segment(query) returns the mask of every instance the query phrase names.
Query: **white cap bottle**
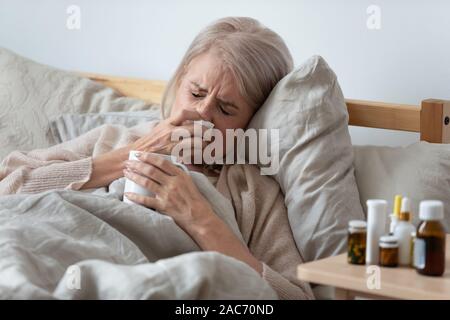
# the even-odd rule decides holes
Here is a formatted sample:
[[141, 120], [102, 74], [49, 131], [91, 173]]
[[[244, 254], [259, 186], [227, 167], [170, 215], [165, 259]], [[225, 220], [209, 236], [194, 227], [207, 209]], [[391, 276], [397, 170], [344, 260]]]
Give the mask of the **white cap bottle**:
[[425, 200], [420, 203], [420, 208], [419, 217], [421, 221], [417, 227], [415, 244], [414, 245], [414, 265], [418, 273], [431, 276], [441, 276], [445, 271], [445, 263], [446, 231], [444, 226], [441, 221], [444, 217], [444, 207], [442, 201], [434, 200]]
[[367, 207], [367, 230], [366, 253], [366, 264], [373, 265], [378, 265], [379, 261], [379, 240], [381, 236], [385, 234], [387, 215], [387, 201], [379, 199], [372, 199], [366, 201]]
[[411, 202], [409, 198], [405, 197], [402, 200], [400, 214], [399, 219], [395, 227], [394, 232], [394, 236], [398, 239], [399, 249], [399, 265], [404, 266], [412, 266], [411, 255], [411, 235], [415, 230], [414, 225], [410, 222], [411, 216]]

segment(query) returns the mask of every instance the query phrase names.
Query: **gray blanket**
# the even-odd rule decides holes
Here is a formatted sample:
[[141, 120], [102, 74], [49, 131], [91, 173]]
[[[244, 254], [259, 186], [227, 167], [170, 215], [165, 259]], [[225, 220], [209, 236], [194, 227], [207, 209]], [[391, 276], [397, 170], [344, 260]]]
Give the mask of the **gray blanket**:
[[[10, 195], [0, 197], [0, 298], [5, 299], [177, 299], [274, 299], [278, 296], [269, 285], [252, 269], [244, 263], [233, 258], [217, 253], [200, 251], [195, 242], [169, 217], [141, 206], [122, 203], [124, 178], [114, 181], [108, 188], [83, 191], [52, 191], [31, 195]], [[192, 172], [192, 176], [199, 189], [211, 203], [215, 211], [242, 241], [231, 203], [213, 187], [205, 176]]]

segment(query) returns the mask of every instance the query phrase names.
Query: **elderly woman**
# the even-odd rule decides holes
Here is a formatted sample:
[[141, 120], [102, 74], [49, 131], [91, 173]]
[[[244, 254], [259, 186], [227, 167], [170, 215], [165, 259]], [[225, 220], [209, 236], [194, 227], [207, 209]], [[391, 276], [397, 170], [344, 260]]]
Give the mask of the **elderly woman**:
[[[170, 154], [176, 143], [171, 138], [173, 132], [182, 128], [192, 132], [193, 120], [204, 120], [210, 122], [225, 135], [225, 130], [245, 128], [254, 114], [263, 103], [277, 82], [292, 70], [292, 58], [283, 40], [276, 34], [252, 18], [223, 18], [204, 29], [192, 42], [166, 89], [162, 104], [164, 119], [145, 132], [138, 133], [131, 131], [127, 138], [120, 141], [98, 143], [104, 136], [114, 136], [114, 132], [105, 132], [108, 128], [96, 129], [70, 142], [52, 147], [47, 150], [37, 150], [27, 153], [14, 152], [2, 163], [6, 166], [0, 170], [0, 194], [17, 193], [34, 193], [50, 189], [62, 188], [75, 190], [88, 189], [108, 186], [111, 182], [124, 176], [153, 191], [155, 197], [146, 197], [131, 193], [125, 195], [129, 199], [169, 216], [194, 239], [202, 250], [213, 250], [243, 261], [256, 271], [271, 284], [281, 298], [313, 298], [309, 285], [295, 279], [295, 268], [302, 260], [294, 242], [285, 211], [274, 217], [257, 212], [254, 217], [238, 217], [241, 232], [247, 233], [247, 247], [237, 238], [228, 227], [213, 211], [211, 206], [199, 191], [189, 175], [169, 161], [150, 153]], [[139, 161], [127, 161], [130, 149], [141, 151]], [[267, 176], [256, 184], [267, 184]], [[194, 171], [203, 167], [190, 166]]]

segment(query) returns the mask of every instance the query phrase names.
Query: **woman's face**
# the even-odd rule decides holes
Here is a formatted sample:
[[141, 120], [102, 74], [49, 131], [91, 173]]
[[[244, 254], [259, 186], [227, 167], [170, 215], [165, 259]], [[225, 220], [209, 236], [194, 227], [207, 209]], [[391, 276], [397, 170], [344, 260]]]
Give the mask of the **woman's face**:
[[245, 128], [256, 110], [248, 105], [244, 98], [240, 93], [234, 77], [217, 57], [214, 53], [205, 53], [193, 59], [188, 66], [177, 91], [174, 103], [171, 111], [171, 115], [178, 114], [185, 109], [197, 112], [201, 120], [205, 120], [214, 123], [216, 129], [221, 131], [225, 140], [226, 129], [232, 129]]

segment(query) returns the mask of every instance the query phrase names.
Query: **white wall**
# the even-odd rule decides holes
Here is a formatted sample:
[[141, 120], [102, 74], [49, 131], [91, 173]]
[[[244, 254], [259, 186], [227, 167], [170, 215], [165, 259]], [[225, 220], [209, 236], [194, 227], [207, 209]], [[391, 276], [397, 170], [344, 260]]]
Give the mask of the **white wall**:
[[[217, 18], [230, 15], [253, 16], [282, 35], [290, 48], [298, 65], [312, 54], [322, 54], [337, 74], [346, 98], [351, 98], [417, 104], [423, 99], [429, 97], [450, 99], [450, 2], [445, 0], [424, 1], [390, 0], [350, 0], [346, 1], [316, 0], [303, 1], [293, 0], [276, 1], [240, 0], [217, 1], [197, 0], [135, 1], [115, 0], [0, 0], [0, 45], [40, 62], [67, 69], [157, 79], [168, 79], [195, 34], [208, 23]], [[393, 134], [386, 130], [363, 129], [352, 127], [351, 132], [354, 144], [371, 144], [402, 145], [418, 140], [418, 134], [409, 133]], [[366, 25], [367, 17], [366, 8], [373, 3], [381, 8], [381, 30], [369, 30]], [[68, 5], [78, 5], [81, 10], [81, 30], [69, 30], [66, 26]]]

